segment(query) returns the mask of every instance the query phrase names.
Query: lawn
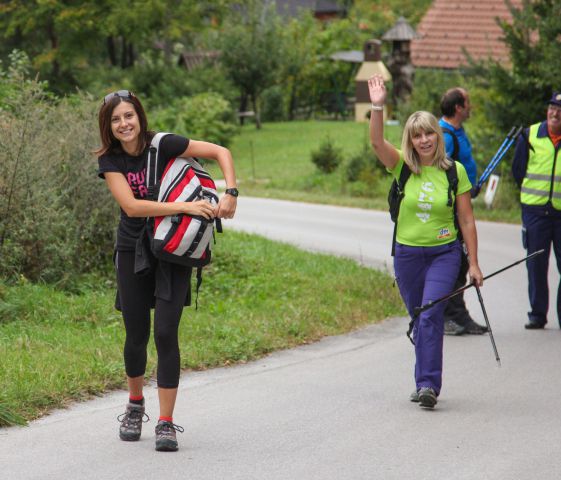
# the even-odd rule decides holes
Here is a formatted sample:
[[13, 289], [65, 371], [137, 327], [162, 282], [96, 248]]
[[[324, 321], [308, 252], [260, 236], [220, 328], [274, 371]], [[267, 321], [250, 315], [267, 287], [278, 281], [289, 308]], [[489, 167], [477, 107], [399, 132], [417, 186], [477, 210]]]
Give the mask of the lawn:
[[[353, 184], [347, 181], [346, 170], [351, 156], [358, 153], [369, 144], [368, 133], [368, 124], [351, 121], [296, 121], [292, 122], [265, 123], [260, 131], [253, 125], [245, 125], [231, 146], [242, 195], [256, 196], [384, 210], [387, 209], [387, 194], [392, 179], [382, 171], [365, 183]], [[497, 172], [502, 174], [502, 180], [492, 209], [487, 209], [481, 194], [474, 202], [474, 210], [478, 219], [512, 222], [519, 222], [519, 211], [516, 189], [512, 183], [507, 165], [502, 163]], [[343, 162], [335, 172], [329, 175], [319, 172], [311, 160], [311, 152], [318, 149], [321, 143], [328, 137], [342, 150]], [[387, 138], [398, 147], [401, 142], [401, 126], [386, 126]], [[211, 167], [214, 173], [218, 173], [216, 169]]]

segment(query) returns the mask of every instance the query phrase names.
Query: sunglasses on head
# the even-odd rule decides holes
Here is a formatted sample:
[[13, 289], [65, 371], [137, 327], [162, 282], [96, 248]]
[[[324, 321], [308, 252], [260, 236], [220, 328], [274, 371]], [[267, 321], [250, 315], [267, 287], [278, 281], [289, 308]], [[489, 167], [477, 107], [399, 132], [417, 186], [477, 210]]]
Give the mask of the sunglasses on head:
[[104, 97], [103, 104], [105, 104], [115, 97], [121, 97], [119, 98], [129, 99], [133, 97], [133, 93], [127, 90], [119, 90], [108, 94]]

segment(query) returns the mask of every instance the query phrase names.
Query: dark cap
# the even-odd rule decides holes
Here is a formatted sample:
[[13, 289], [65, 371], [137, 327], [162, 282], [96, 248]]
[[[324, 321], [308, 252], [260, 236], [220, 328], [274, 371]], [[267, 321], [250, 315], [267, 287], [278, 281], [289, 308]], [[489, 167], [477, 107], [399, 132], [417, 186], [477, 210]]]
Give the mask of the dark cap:
[[551, 98], [547, 104], [554, 105], [561, 107], [561, 92], [554, 92]]

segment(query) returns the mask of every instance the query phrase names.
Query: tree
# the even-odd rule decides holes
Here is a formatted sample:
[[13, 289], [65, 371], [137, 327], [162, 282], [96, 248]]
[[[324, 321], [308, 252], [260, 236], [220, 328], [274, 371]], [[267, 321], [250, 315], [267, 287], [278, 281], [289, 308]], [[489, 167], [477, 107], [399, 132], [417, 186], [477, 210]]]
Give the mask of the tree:
[[240, 111], [245, 111], [249, 101], [254, 109], [257, 128], [261, 128], [259, 101], [262, 92], [279, 81], [278, 75], [281, 64], [282, 38], [280, 20], [274, 9], [274, 4], [257, 0], [247, 0], [230, 21], [226, 22], [221, 43], [221, 61], [232, 81], [240, 89]]
[[30, 57], [34, 68], [49, 82], [50, 88], [60, 92], [74, 91], [80, 71], [110, 66], [126, 70], [136, 64], [141, 52], [162, 48], [169, 54], [174, 43], [180, 41], [187, 45], [192, 42], [194, 35], [206, 29], [212, 29], [220, 22], [233, 0], [214, 0], [210, 3], [197, 0], [131, 0], [125, 3], [115, 0], [98, 0], [94, 2], [87, 0], [4, 0], [0, 5], [0, 55], [5, 56], [15, 48], [25, 51]]
[[504, 33], [505, 40], [510, 52], [510, 65], [502, 65], [497, 62], [484, 62], [473, 66], [483, 86], [488, 88], [490, 93], [485, 112], [502, 130], [507, 130], [514, 124], [528, 125], [544, 118], [544, 103], [549, 99], [554, 88], [559, 88], [559, 80], [558, 61], [561, 56], [561, 0], [524, 0], [521, 8], [518, 9], [509, 4], [513, 19], [512, 24], [501, 20], [500, 25]]

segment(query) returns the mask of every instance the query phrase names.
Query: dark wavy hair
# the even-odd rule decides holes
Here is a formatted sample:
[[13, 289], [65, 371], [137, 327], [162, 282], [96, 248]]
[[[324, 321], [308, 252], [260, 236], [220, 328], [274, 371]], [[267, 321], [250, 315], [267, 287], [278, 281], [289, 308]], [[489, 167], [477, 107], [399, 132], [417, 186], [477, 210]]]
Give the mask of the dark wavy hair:
[[139, 118], [140, 130], [138, 148], [137, 154], [139, 154], [151, 140], [155, 133], [148, 130], [148, 120], [144, 109], [140, 101], [134, 94], [130, 94], [127, 98], [116, 95], [112, 97], [102, 105], [99, 111], [98, 118], [101, 146], [94, 153], [100, 156], [106, 153], [122, 153], [123, 151], [121, 144], [113, 135], [111, 127], [111, 117], [116, 106], [123, 102], [129, 103], [134, 107], [135, 111]]
[[456, 111], [455, 107], [457, 106], [465, 107], [465, 97], [466, 91], [459, 87], [455, 87], [446, 91], [442, 97], [440, 106], [442, 114], [447, 117], [454, 117]]

